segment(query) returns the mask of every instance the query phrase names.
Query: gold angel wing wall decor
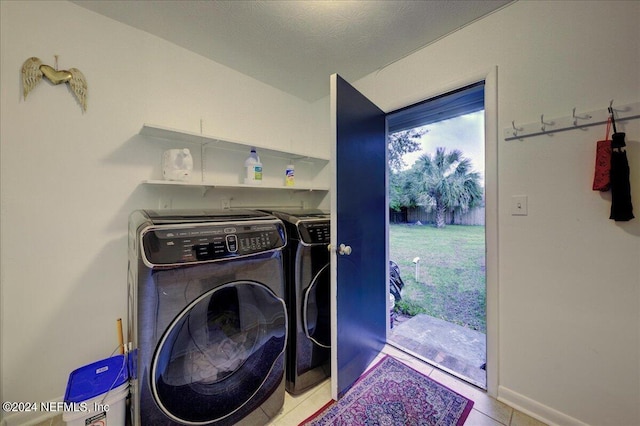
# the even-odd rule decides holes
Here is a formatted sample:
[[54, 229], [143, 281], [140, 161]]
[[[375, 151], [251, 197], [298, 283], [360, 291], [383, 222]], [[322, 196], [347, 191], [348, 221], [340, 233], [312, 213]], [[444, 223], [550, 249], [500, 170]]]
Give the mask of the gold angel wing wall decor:
[[31, 57], [24, 62], [22, 68], [23, 95], [25, 100], [30, 91], [34, 89], [40, 82], [42, 78], [43, 74], [39, 67], [43, 64], [39, 59], [35, 57]]
[[87, 105], [86, 99], [88, 91], [88, 87], [86, 79], [82, 72], [76, 68], [72, 68], [68, 70], [59, 70], [48, 65], [42, 64], [39, 58], [31, 57], [24, 62], [22, 68], [23, 96], [26, 101], [27, 96], [40, 82], [43, 76], [49, 80], [52, 84], [57, 85], [63, 83], [67, 83], [80, 105], [83, 111], [86, 111]]
[[70, 73], [71, 77], [68, 81], [68, 83], [81, 106], [84, 112], [87, 107], [86, 103], [87, 91], [88, 87], [85, 77], [81, 71], [75, 68], [70, 68], [68, 72]]

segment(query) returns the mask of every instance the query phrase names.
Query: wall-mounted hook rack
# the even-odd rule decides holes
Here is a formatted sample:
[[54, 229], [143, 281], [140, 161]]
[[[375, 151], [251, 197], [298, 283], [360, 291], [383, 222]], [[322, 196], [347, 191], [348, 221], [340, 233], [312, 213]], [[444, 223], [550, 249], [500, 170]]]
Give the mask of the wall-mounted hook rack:
[[576, 109], [574, 107], [571, 115], [551, 120], [544, 118], [544, 113], [540, 117], [540, 122], [523, 125], [515, 127], [515, 119], [511, 121], [512, 126], [504, 129], [503, 133], [505, 141], [518, 140], [541, 135], [549, 135], [555, 133], [569, 130], [580, 129], [595, 125], [606, 124], [609, 114], [609, 107], [615, 115], [616, 122], [640, 118], [640, 102], [613, 107], [613, 100], [611, 100], [608, 108], [582, 113], [576, 116]]

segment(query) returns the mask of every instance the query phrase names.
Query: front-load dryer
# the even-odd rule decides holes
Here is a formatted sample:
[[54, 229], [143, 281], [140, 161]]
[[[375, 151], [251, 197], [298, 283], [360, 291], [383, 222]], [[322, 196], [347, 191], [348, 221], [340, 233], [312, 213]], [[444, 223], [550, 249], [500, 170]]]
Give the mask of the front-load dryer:
[[291, 210], [268, 211], [283, 221], [287, 230], [288, 240], [285, 252], [286, 295], [289, 323], [289, 335], [287, 344], [286, 389], [290, 394], [298, 394], [307, 390], [329, 377], [331, 373], [330, 358], [331, 339], [330, 320], [330, 255], [328, 248], [330, 241], [330, 215], [324, 211], [312, 209], [291, 209]]
[[131, 411], [134, 425], [265, 425], [282, 408], [285, 392], [284, 368], [288, 321], [284, 297], [284, 276], [282, 250], [287, 241], [283, 223], [272, 215], [250, 211], [141, 211], [132, 212], [130, 217], [129, 302], [128, 338], [133, 347], [132, 360], [135, 365], [132, 382]]

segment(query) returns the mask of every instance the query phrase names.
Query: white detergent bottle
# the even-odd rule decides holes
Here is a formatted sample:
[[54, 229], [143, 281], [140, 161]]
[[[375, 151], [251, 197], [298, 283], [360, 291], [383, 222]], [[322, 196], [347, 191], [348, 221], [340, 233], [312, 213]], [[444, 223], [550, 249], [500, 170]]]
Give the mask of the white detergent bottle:
[[290, 164], [286, 166], [285, 173], [285, 186], [289, 187], [293, 187], [295, 184], [295, 168], [293, 164]]
[[249, 157], [245, 161], [245, 169], [246, 173], [245, 178], [245, 184], [258, 185], [262, 183], [262, 164], [258, 155], [255, 148], [252, 148]]

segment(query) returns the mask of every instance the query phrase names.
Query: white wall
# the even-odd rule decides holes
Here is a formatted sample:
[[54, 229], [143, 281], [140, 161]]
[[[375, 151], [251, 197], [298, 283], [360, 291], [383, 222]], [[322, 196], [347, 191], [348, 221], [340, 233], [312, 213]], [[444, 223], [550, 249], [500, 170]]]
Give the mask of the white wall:
[[[257, 140], [284, 149], [297, 146], [308, 151], [328, 140], [328, 101], [310, 105], [167, 43], [65, 2], [1, 2], [0, 6], [1, 96], [0, 113], [1, 183], [2, 400], [49, 400], [62, 397], [70, 370], [109, 354], [116, 345], [115, 318], [126, 318], [126, 220], [131, 209], [157, 207], [158, 197], [171, 197], [178, 206], [196, 203], [218, 206], [220, 194], [178, 193], [139, 186], [141, 179], [159, 178], [159, 156], [164, 147], [136, 135], [144, 121], [197, 132], [202, 118], [205, 132], [236, 139]], [[499, 396], [557, 424], [628, 425], [640, 423], [640, 220], [618, 224], [608, 220], [609, 196], [591, 192], [595, 141], [603, 137], [603, 127], [516, 142], [498, 141], [499, 207]], [[521, 1], [469, 26], [383, 70], [357, 82], [356, 86], [387, 111], [437, 93], [445, 86], [498, 65], [499, 128], [536, 121], [542, 112], [547, 117], [566, 117], [574, 107], [587, 111], [640, 100], [640, 2], [537, 2]], [[22, 101], [19, 69], [24, 60], [34, 55], [51, 65], [55, 54], [60, 54], [60, 68], [78, 67], [89, 79], [89, 107], [84, 116], [67, 89], [43, 83]], [[640, 120], [625, 124], [636, 213], [640, 219]], [[509, 198], [517, 193], [529, 195], [529, 217], [510, 217]], [[235, 194], [240, 204], [254, 202], [248, 194]], [[299, 202], [284, 194], [277, 202]]]
[[[269, 191], [263, 197], [247, 191], [209, 191], [204, 197], [199, 189], [169, 190], [139, 185], [143, 179], [161, 179], [160, 153], [171, 146], [137, 135], [143, 123], [152, 123], [198, 133], [202, 118], [204, 133], [262, 144], [283, 150], [291, 149], [329, 157], [329, 146], [323, 153], [308, 135], [309, 104], [162, 40], [103, 17], [68, 2], [1, 2], [1, 31], [1, 253], [2, 401], [47, 401], [63, 398], [69, 372], [78, 367], [110, 355], [117, 345], [116, 318], [126, 320], [127, 222], [130, 211], [141, 208], [158, 208], [158, 198], [171, 199], [174, 207], [203, 206], [220, 208], [220, 197], [233, 197], [232, 205], [320, 203], [324, 195]], [[23, 101], [20, 71], [23, 62], [32, 55], [53, 66], [54, 54], [58, 54], [60, 69], [77, 68], [85, 74], [89, 84], [88, 109], [84, 115], [66, 85], [54, 86], [43, 80]]]
[[[560, 424], [639, 425], [640, 417], [640, 119], [618, 125], [618, 130], [626, 132], [636, 219], [627, 223], [609, 221], [610, 195], [591, 191], [596, 140], [604, 138], [604, 126], [511, 142], [498, 141], [499, 232], [499, 346], [498, 395], [502, 399], [548, 421]], [[576, 106], [578, 112], [605, 109], [613, 98], [614, 106], [640, 101], [640, 2], [559, 2], [520, 1], [447, 37], [398, 62], [355, 83], [356, 87], [387, 112], [440, 92], [442, 88], [497, 65], [499, 134], [514, 121], [523, 124], [536, 122], [542, 113], [548, 118], [568, 116]], [[529, 195], [529, 215], [525, 217], [510, 216], [510, 200], [513, 195]]]

